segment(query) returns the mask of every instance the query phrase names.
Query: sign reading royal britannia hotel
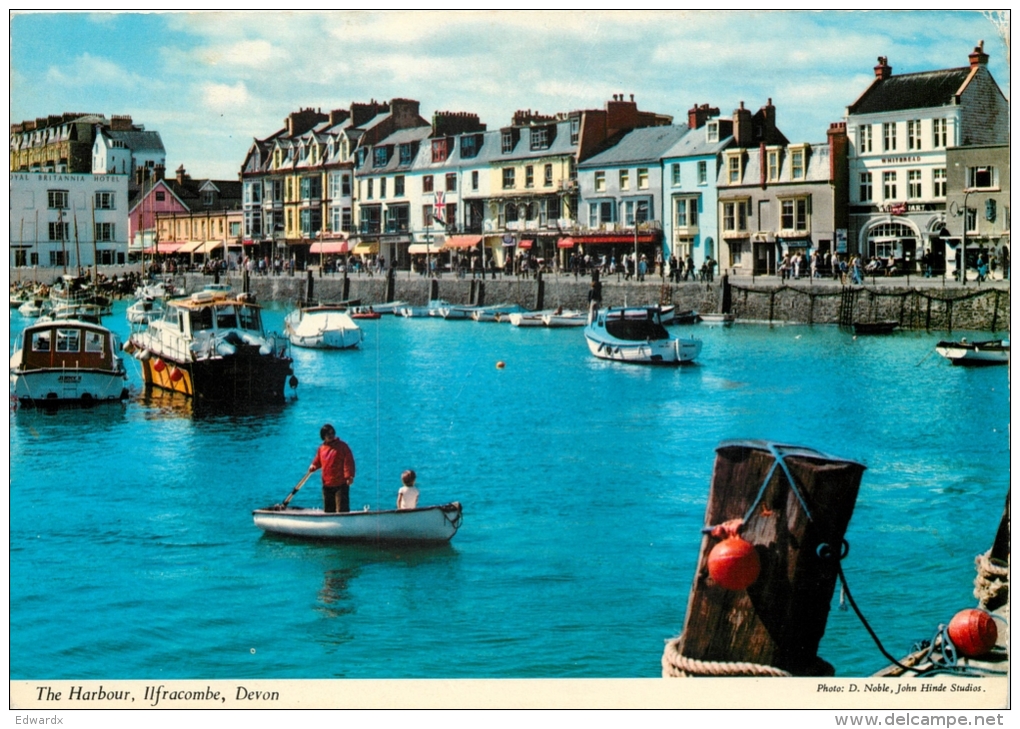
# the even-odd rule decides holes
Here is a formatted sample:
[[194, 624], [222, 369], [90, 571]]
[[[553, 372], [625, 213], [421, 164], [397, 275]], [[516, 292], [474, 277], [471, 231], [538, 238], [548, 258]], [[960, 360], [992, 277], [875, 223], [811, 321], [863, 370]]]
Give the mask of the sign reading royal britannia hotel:
[[10, 174], [10, 252], [9, 263], [11, 267], [57, 267], [75, 270], [91, 266], [96, 262], [100, 265], [125, 264], [127, 256], [128, 216], [128, 174], [93, 174], [16, 172]]

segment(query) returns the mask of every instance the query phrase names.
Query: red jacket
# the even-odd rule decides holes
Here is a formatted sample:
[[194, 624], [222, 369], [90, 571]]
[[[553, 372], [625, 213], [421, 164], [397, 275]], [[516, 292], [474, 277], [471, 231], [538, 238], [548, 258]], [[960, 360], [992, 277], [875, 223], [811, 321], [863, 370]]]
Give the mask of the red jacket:
[[311, 465], [311, 470], [323, 469], [322, 480], [323, 486], [332, 487], [351, 484], [355, 476], [355, 463], [352, 452], [347, 444], [338, 438], [334, 438], [320, 446]]

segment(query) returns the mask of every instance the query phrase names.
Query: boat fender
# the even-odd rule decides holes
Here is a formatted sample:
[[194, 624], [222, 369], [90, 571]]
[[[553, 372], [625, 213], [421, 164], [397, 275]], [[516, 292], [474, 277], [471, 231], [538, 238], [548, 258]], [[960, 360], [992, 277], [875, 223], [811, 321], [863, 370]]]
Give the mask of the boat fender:
[[712, 580], [726, 589], [736, 591], [744, 590], [756, 581], [760, 572], [760, 559], [753, 545], [742, 538], [734, 534], [715, 545], [708, 556], [708, 572]]
[[165, 363], [161, 359], [156, 358], [152, 366], [155, 371], [159, 372], [163, 372], [166, 367]]
[[966, 609], [957, 613], [950, 622], [948, 629], [949, 638], [962, 655], [969, 657], [977, 657], [989, 653], [995, 646], [998, 638], [997, 627], [991, 614], [983, 610], [977, 609]]
[[152, 354], [150, 350], [145, 348], [142, 348], [134, 353], [134, 355], [137, 359], [141, 361], [145, 361], [151, 358]]
[[223, 357], [228, 357], [236, 353], [236, 346], [225, 341], [217, 344], [215, 349], [218, 354]]
[[182, 370], [176, 367], [171, 369], [170, 376], [171, 381], [175, 382], [179, 382], [184, 376]]
[[296, 376], [292, 375], [289, 379], [289, 381], [290, 387], [296, 389], [299, 383], [298, 379]]
[[125, 353], [131, 354], [135, 351], [136, 347], [129, 339], [128, 341], [124, 342], [121, 348]]

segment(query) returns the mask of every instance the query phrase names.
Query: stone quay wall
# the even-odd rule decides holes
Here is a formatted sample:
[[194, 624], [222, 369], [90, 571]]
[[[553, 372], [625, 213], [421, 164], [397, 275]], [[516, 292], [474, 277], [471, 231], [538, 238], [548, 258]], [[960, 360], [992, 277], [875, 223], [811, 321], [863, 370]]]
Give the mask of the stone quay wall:
[[[773, 279], [738, 279], [718, 278], [714, 281], [670, 283], [654, 277], [644, 282], [618, 280], [614, 275], [601, 280], [603, 306], [674, 304], [678, 311], [731, 312], [740, 320], [767, 323], [816, 324], [851, 324], [855, 322], [897, 321], [902, 328], [937, 331], [966, 330], [1008, 332], [1010, 328], [1010, 293], [1008, 281], [942, 285], [938, 279], [922, 279], [911, 286], [900, 279], [856, 286], [842, 286], [838, 282], [803, 280], [783, 283]], [[530, 309], [555, 308], [586, 309], [592, 280], [585, 276], [547, 275], [538, 279], [518, 277], [461, 278], [449, 275], [433, 279], [400, 271], [392, 277], [355, 275], [345, 279], [337, 274], [312, 278], [312, 297], [322, 302], [355, 299], [366, 305], [398, 300], [422, 306], [432, 299], [444, 299], [459, 305], [515, 303]], [[296, 305], [307, 298], [309, 280], [307, 276], [251, 276], [248, 285], [259, 301]], [[186, 274], [175, 276], [178, 287], [191, 294], [213, 280], [209, 275]], [[222, 278], [240, 292], [245, 284], [240, 274]]]

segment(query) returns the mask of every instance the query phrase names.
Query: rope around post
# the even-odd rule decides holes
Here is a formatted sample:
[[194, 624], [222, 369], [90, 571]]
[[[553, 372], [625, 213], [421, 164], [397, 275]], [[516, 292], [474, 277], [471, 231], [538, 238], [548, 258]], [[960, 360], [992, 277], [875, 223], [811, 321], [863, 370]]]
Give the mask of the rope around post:
[[977, 574], [974, 581], [974, 597], [978, 599], [981, 606], [987, 609], [989, 605], [1000, 606], [1006, 602], [1009, 590], [1009, 565], [1001, 560], [993, 559], [990, 551], [979, 555], [975, 559]]
[[794, 676], [790, 672], [768, 665], [744, 662], [703, 661], [683, 656], [678, 649], [682, 635], [668, 641], [661, 660], [663, 678], [707, 676], [741, 676], [764, 677], [789, 677]]

